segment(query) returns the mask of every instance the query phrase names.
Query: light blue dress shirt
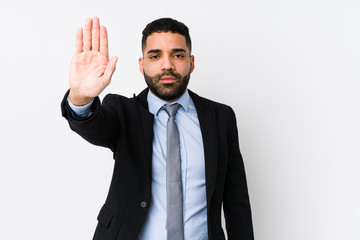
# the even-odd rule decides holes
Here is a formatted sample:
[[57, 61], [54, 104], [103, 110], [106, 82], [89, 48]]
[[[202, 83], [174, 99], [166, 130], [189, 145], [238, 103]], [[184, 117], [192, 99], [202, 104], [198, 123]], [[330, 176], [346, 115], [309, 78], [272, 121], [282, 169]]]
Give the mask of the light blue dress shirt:
[[[150, 204], [148, 214], [138, 239], [141, 240], [166, 240], [167, 236], [166, 227], [166, 128], [168, 117], [167, 113], [160, 108], [165, 105], [176, 103], [182, 104], [175, 117], [178, 128], [180, 140], [181, 162], [183, 197], [183, 208], [184, 234], [185, 240], [208, 240], [207, 217], [206, 186], [205, 179], [205, 166], [203, 142], [198, 118], [195, 106], [187, 90], [178, 100], [170, 104], [154, 95], [149, 91], [147, 98], [149, 110], [154, 116], [154, 123], [153, 127], [154, 131], [152, 162], [152, 200]], [[82, 107], [73, 108], [73, 105], [68, 101], [70, 106], [75, 113], [79, 113], [83, 116], [89, 116], [91, 103]]]

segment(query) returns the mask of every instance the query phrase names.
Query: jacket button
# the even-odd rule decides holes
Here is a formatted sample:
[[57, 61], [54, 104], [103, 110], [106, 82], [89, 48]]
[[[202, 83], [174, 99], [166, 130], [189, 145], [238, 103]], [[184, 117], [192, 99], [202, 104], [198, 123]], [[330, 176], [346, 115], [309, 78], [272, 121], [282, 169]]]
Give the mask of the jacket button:
[[144, 208], [148, 205], [147, 204], [144, 200], [142, 203], [141, 201], [141, 207]]

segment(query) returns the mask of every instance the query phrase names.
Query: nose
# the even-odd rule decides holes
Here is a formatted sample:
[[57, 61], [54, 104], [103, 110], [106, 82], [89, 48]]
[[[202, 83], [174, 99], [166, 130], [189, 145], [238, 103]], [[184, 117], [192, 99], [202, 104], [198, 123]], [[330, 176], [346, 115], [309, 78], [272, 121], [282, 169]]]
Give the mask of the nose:
[[171, 57], [167, 56], [165, 57], [163, 57], [162, 66], [161, 65], [162, 69], [163, 70], [174, 70], [175, 68]]

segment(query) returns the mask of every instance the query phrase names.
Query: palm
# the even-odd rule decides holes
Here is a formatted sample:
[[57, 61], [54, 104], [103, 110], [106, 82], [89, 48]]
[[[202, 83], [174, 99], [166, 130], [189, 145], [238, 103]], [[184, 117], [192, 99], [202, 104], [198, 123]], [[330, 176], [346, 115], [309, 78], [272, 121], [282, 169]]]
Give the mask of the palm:
[[70, 91], [70, 101], [78, 105], [86, 104], [91, 99], [99, 95], [110, 82], [113, 73], [115, 69], [117, 58], [115, 57], [109, 60], [108, 53], [108, 46], [107, 33], [105, 27], [100, 27], [98, 18], [88, 19], [87, 18], [85, 26], [84, 36], [81, 28], [77, 31], [75, 52], [72, 58], [69, 77]]
[[95, 52], [90, 51], [88, 52], [83, 52], [79, 54], [74, 55], [71, 62], [70, 73], [70, 88], [75, 89], [81, 89], [82, 93], [90, 97], [94, 97], [98, 96], [101, 91], [107, 86], [104, 86], [104, 73], [109, 61], [107, 57]]

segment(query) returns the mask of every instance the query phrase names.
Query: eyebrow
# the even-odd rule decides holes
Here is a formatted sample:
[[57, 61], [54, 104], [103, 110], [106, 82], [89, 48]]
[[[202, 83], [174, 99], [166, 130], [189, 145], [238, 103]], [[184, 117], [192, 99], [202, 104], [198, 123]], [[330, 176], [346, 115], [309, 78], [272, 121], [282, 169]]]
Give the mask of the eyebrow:
[[[162, 52], [162, 50], [158, 49], [152, 49], [148, 51], [147, 54], [156, 53]], [[172, 52], [186, 52], [186, 50], [182, 48], [176, 48], [172, 49]]]
[[147, 54], [156, 53], [158, 53], [162, 51], [159, 49], [152, 49], [148, 51]]
[[186, 52], [186, 50], [182, 48], [176, 48], [171, 50], [173, 51], [171, 52]]

